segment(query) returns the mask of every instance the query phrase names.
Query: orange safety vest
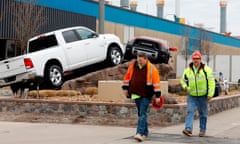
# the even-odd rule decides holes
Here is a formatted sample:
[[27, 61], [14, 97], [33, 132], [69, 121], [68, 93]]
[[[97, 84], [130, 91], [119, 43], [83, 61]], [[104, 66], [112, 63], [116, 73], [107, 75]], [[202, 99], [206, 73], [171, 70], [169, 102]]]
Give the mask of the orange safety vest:
[[[160, 78], [159, 73], [156, 67], [148, 61], [147, 64], [147, 68], [146, 85], [149, 86], [153, 86], [154, 93], [155, 92], [160, 92]], [[132, 77], [134, 69], [135, 61], [131, 63], [130, 64], [128, 68], [127, 72], [124, 77], [123, 82], [123, 87], [129, 87], [129, 83]]]

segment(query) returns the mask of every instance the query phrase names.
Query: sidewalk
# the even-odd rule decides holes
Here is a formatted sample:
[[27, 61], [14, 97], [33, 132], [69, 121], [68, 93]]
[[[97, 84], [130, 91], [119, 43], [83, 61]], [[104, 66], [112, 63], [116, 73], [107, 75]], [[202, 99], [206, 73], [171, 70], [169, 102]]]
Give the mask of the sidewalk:
[[[135, 132], [135, 128], [114, 127], [108, 126], [100, 126], [78, 125], [56, 124], [28, 123], [6, 122], [0, 122], [0, 143], [5, 144], [70, 144], [131, 144], [138, 143], [132, 137]], [[202, 138], [198, 137], [198, 121], [195, 121], [194, 126], [195, 126], [193, 131], [194, 137], [188, 137], [184, 136], [181, 132], [184, 128], [184, 124], [177, 125], [159, 129], [160, 128], [150, 128], [150, 134], [149, 139], [141, 143], [148, 144], [213, 144], [240, 144], [240, 119], [239, 108], [235, 108], [230, 110], [219, 113], [209, 117], [208, 126], [207, 136]]]

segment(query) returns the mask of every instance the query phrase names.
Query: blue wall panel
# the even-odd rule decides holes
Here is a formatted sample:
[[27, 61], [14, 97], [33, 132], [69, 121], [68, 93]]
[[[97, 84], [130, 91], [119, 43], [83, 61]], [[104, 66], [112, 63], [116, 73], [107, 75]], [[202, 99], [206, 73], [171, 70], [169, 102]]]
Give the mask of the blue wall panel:
[[[105, 7], [105, 20], [117, 23], [143, 28], [159, 31], [177, 35], [186, 35], [184, 29], [188, 29], [189, 33], [188, 37], [199, 39], [199, 29], [190, 26], [184, 25], [170, 21], [151, 16], [140, 13], [135, 12], [125, 9], [113, 6], [107, 5]], [[89, 1], [87, 0], [39, 0], [39, 4], [45, 6], [58, 9], [74, 12], [91, 16], [98, 18], [98, 12], [99, 10], [98, 3]], [[208, 32], [210, 38], [212, 42], [235, 47], [240, 48], [240, 40], [232, 37], [227, 37], [221, 34], [210, 32]]]

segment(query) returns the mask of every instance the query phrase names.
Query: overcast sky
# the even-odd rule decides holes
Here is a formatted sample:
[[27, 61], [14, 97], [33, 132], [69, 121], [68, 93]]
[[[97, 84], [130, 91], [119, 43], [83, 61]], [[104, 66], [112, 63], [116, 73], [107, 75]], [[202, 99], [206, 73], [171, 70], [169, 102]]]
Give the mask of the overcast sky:
[[[198, 24], [203, 24], [205, 28], [211, 31], [218, 32], [220, 32], [220, 8], [219, 4], [220, 0], [198, 0], [200, 1], [194, 0], [179, 0], [180, 2], [180, 17], [184, 17], [186, 19], [186, 23], [193, 26], [193, 25]], [[227, 31], [232, 33], [232, 36], [240, 36], [240, 0], [226, 0], [228, 3], [226, 10], [227, 8], [227, 24], [226, 29]], [[156, 1], [158, 0], [132, 0], [133, 1], [137, 1], [138, 3], [137, 11], [149, 14], [156, 16], [157, 14]], [[173, 14], [175, 14], [175, 0], [165, 0], [164, 13], [164, 18], [171, 20], [173, 20]], [[112, 0], [112, 4], [115, 5], [120, 5], [120, 0]]]

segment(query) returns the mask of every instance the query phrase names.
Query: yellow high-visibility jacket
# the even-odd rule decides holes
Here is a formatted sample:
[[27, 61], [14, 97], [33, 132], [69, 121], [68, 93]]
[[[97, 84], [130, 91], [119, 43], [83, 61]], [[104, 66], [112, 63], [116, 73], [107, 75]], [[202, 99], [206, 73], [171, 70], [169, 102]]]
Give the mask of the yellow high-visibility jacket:
[[[189, 95], [194, 96], [206, 96], [206, 95], [211, 97], [214, 95], [215, 87], [215, 82], [213, 74], [211, 68], [201, 63], [201, 65], [197, 72], [198, 73], [194, 73], [193, 67], [193, 63], [190, 63], [188, 68], [185, 69], [183, 73], [182, 77], [180, 81], [181, 85], [184, 90], [187, 86]], [[206, 75], [205, 76], [204, 69], [206, 73]]]

